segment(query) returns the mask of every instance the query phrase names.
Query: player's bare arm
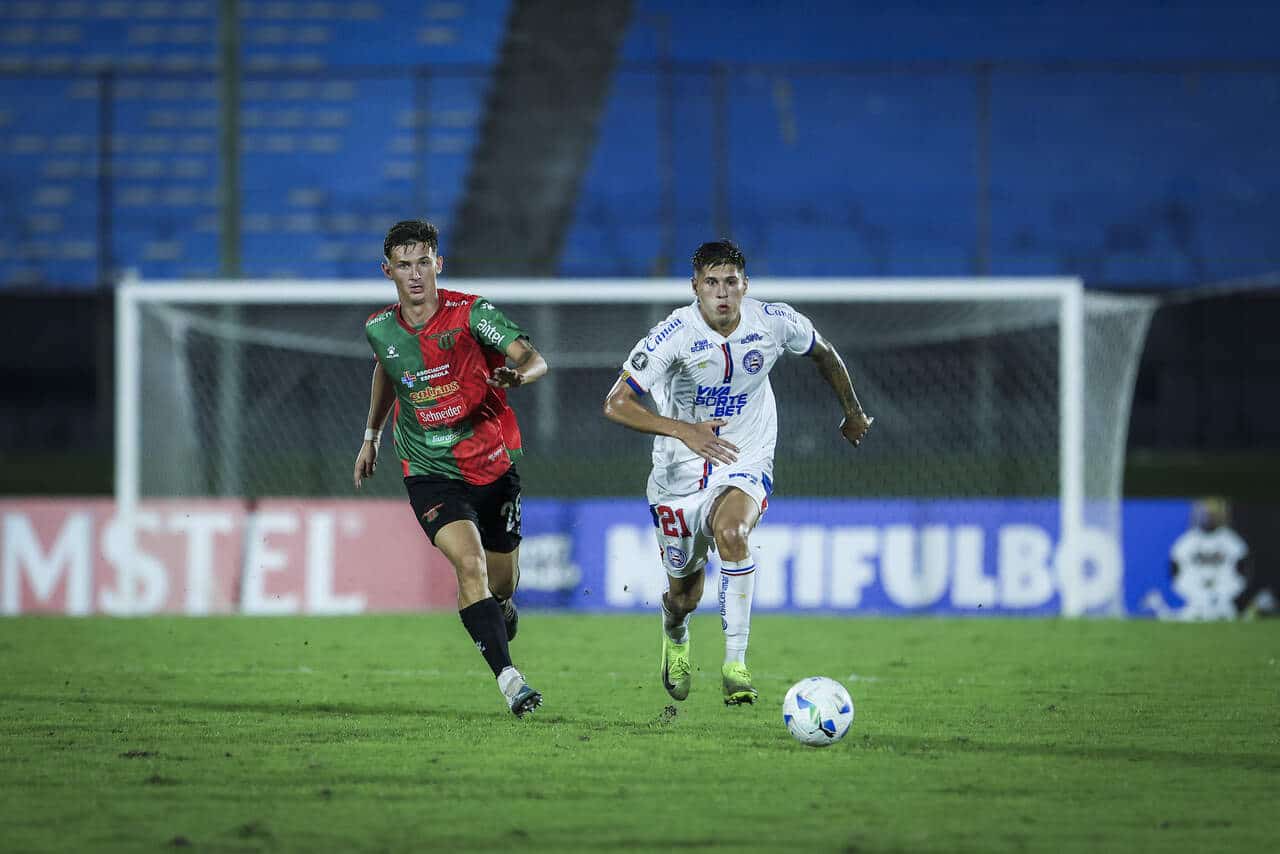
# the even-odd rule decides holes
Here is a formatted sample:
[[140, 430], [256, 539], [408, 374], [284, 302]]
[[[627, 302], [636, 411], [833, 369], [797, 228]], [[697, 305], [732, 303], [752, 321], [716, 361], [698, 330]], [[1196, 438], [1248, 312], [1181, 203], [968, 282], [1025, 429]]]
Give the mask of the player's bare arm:
[[395, 393], [381, 366], [375, 363], [371, 382], [370, 405], [366, 425], [365, 437], [356, 459], [353, 478], [355, 488], [359, 489], [364, 479], [371, 477], [375, 471], [381, 433], [394, 401]]
[[727, 424], [727, 420], [719, 419], [694, 423], [668, 418], [654, 413], [641, 403], [623, 374], [615, 383], [606, 397], [602, 413], [610, 420], [639, 432], [677, 438], [692, 451], [704, 459], [721, 464], [729, 464], [737, 460], [738, 447], [717, 434], [714, 430]]
[[506, 348], [506, 356], [513, 364], [496, 367], [486, 381], [489, 385], [501, 388], [510, 388], [531, 383], [545, 375], [548, 369], [546, 361], [526, 338], [518, 338]]
[[840, 404], [844, 416], [840, 426], [841, 433], [853, 446], [857, 447], [872, 425], [874, 418], [867, 416], [856, 396], [848, 370], [840, 355], [830, 343], [819, 333], [815, 332], [814, 344], [808, 355], [814, 360], [822, 377], [834, 391]]

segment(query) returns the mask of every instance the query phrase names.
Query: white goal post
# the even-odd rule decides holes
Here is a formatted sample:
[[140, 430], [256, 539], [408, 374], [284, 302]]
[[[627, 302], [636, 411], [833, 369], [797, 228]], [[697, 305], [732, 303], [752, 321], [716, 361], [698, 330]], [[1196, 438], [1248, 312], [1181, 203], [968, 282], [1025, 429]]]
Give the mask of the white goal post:
[[[866, 409], [878, 420], [854, 463], [876, 473], [862, 481], [857, 494], [1057, 498], [1060, 536], [1059, 570], [1073, 572], [1088, 505], [1116, 525], [1132, 383], [1151, 311], [1150, 301], [1087, 294], [1075, 278], [924, 279], [759, 279], [750, 284], [751, 297], [795, 304], [845, 356]], [[335, 386], [356, 386], [347, 402], [329, 401], [289, 426], [285, 415], [264, 415], [272, 431], [286, 429], [314, 434], [318, 456], [339, 442], [342, 457], [328, 464], [348, 476], [364, 417], [371, 358], [359, 320], [397, 298], [389, 281], [246, 280], [125, 282], [118, 287], [116, 306], [116, 422], [115, 493], [119, 511], [127, 517], [147, 497], [247, 497], [291, 487], [286, 471], [266, 485], [246, 482], [275, 453], [251, 421], [273, 401], [257, 388], [277, 381], [270, 371], [320, 372], [296, 383], [329, 395]], [[631, 345], [670, 310], [691, 300], [689, 280], [441, 280], [441, 287], [482, 294], [524, 326], [553, 368], [546, 381], [519, 393], [517, 406], [533, 460], [572, 439], [578, 449], [555, 459], [565, 473], [577, 462], [594, 467], [628, 442], [591, 418]], [[827, 392], [804, 373], [780, 377], [774, 369], [782, 428], [789, 390], [807, 407], [811, 399], [839, 418]], [[797, 453], [811, 455], [813, 474], [790, 490], [816, 494], [829, 457], [806, 437]], [[643, 490], [633, 481], [600, 484], [592, 486], [601, 495], [631, 495]], [[327, 374], [331, 360], [349, 360], [365, 383]], [[341, 494], [328, 485], [298, 487], [302, 494]], [[878, 444], [893, 450], [877, 470]], [[583, 395], [591, 406], [576, 410]]]

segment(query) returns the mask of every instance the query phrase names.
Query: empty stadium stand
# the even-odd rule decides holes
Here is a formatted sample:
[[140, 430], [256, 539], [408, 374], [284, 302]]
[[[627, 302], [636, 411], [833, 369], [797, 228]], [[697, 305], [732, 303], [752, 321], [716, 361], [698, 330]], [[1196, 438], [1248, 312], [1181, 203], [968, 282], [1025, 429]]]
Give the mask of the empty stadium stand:
[[[1280, 8], [1245, 4], [1050, 4], [1037, 8], [1036, 25], [993, 0], [972, 0], [963, 9], [899, 3], [871, 9], [825, 0], [778, 8], [720, 1], [636, 0], [607, 99], [587, 98], [578, 133], [564, 127], [568, 167], [553, 233], [538, 235], [538, 269], [569, 275], [683, 275], [691, 247], [713, 235], [732, 234], [749, 249], [754, 273], [770, 275], [1081, 274], [1091, 286], [1156, 288], [1220, 281], [1280, 269], [1280, 161], [1271, 153], [1280, 131], [1280, 56], [1268, 34], [1280, 29]], [[511, 156], [481, 156], [483, 129], [512, 126], [511, 98], [491, 98], [490, 82], [509, 39], [547, 37], [507, 28], [523, 0], [241, 0], [241, 261], [244, 276], [375, 276], [380, 238], [390, 221], [428, 215], [445, 229], [445, 250], [463, 211], [475, 211], [472, 238], [487, 220], [480, 193], [511, 192]], [[0, 6], [0, 287], [97, 287], [130, 269], [149, 279], [211, 276], [219, 273], [217, 0], [17, 0]]]
[[[130, 270], [150, 279], [210, 277], [219, 274], [219, 108], [216, 69], [218, 4], [212, 0], [108, 0], [61, 3], [14, 2], [0, 6], [0, 286], [95, 287]], [[475, 0], [360, 0], [349, 2], [241, 2], [241, 273], [250, 276], [376, 276], [382, 236], [390, 223], [405, 216], [428, 215], [446, 228], [458, 201], [481, 113], [487, 78], [505, 28], [507, 3]]]

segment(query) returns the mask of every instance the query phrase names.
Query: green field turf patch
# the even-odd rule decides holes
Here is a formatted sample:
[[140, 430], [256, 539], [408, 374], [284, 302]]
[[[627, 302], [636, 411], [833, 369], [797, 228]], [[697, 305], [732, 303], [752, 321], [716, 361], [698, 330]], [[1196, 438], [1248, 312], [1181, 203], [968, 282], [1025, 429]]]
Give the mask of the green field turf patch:
[[[658, 616], [566, 616], [524, 613], [513, 655], [547, 702], [531, 719], [514, 720], [455, 614], [346, 618], [0, 619], [0, 806], [5, 850], [415, 851], [428, 849], [661, 850], [724, 847], [739, 850], [938, 851], [1271, 850], [1275, 781], [1280, 768], [1280, 623], [1189, 625], [1109, 621], [756, 617], [749, 658], [762, 699], [756, 706], [726, 708], [720, 700], [719, 669], [723, 646], [717, 615], [699, 612], [692, 621], [694, 684], [689, 701], [675, 704], [660, 687]], [[790, 683], [809, 675], [830, 675], [850, 688], [858, 713], [848, 738], [824, 750], [791, 741], [780, 721], [780, 701]]]

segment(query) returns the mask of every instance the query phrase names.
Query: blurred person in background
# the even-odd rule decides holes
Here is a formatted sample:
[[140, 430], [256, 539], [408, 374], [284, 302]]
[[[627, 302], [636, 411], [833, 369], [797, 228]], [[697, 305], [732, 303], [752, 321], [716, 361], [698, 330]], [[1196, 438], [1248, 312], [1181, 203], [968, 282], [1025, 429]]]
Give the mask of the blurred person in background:
[[783, 353], [809, 356], [834, 392], [845, 417], [838, 428], [847, 441], [857, 447], [873, 423], [859, 403], [843, 360], [807, 317], [786, 304], [762, 302], [747, 296], [746, 257], [731, 240], [701, 244], [693, 255], [692, 303], [677, 309], [634, 346], [604, 404], [604, 416], [631, 429], [655, 435], [647, 494], [669, 587], [662, 597], [663, 638], [661, 675], [665, 689], [676, 701], [687, 698], [691, 685], [688, 620], [703, 595], [708, 550], [715, 548], [720, 556], [720, 610], [726, 643], [721, 685], [726, 705], [752, 703], [759, 696], [745, 662], [755, 570], [748, 538], [766, 508], [772, 484], [777, 427], [776, 405], [767, 375]]
[[1170, 550], [1170, 568], [1173, 589], [1186, 603], [1178, 612], [1177, 618], [1190, 621], [1235, 619], [1238, 614], [1237, 598], [1246, 588], [1245, 576], [1249, 551], [1243, 539], [1228, 525], [1228, 507], [1224, 498], [1204, 498], [1194, 503], [1190, 528], [1176, 539]]
[[521, 437], [515, 414], [507, 404], [506, 389], [528, 384], [544, 376], [548, 366], [523, 331], [483, 297], [436, 287], [443, 265], [437, 227], [420, 219], [396, 223], [385, 236], [382, 273], [396, 285], [398, 302], [373, 313], [365, 323], [365, 334], [376, 356], [364, 439], [354, 466], [355, 488], [375, 472], [383, 425], [395, 406], [394, 445], [414, 515], [431, 542], [448, 558], [456, 571], [460, 619], [491, 669], [510, 709], [518, 718], [538, 707], [543, 699], [512, 664], [508, 644], [517, 634], [518, 615], [513, 598], [519, 579], [521, 481], [513, 464], [523, 455]]

